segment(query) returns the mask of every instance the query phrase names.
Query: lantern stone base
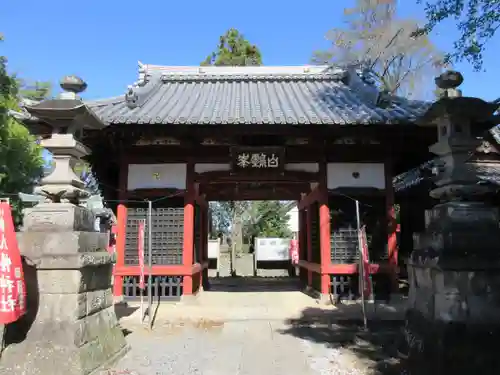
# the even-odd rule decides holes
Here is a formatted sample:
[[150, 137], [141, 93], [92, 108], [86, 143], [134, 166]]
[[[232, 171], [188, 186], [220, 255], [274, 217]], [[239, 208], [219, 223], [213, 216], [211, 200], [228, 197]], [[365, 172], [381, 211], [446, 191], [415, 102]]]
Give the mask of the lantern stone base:
[[449, 269], [411, 264], [409, 268], [410, 286], [409, 304], [406, 319], [405, 333], [408, 353], [408, 369], [410, 375], [427, 375], [451, 373], [455, 374], [488, 373], [500, 373], [500, 358], [497, 347], [500, 339], [500, 267], [493, 268], [494, 264], [479, 264], [463, 259], [464, 264], [468, 264], [469, 270]]
[[[59, 374], [72, 375], [86, 375], [97, 371], [122, 356], [128, 349], [123, 333], [118, 323], [113, 304], [113, 296], [111, 286], [113, 258], [106, 250], [107, 234], [95, 232], [78, 231], [87, 226], [86, 221], [76, 218], [73, 226], [77, 231], [61, 231], [61, 227], [68, 228], [68, 223], [63, 223], [53, 232], [47, 231], [50, 214], [44, 217], [45, 222], [42, 231], [31, 231], [29, 224], [23, 232], [18, 234], [18, 240], [21, 252], [27, 262], [25, 272], [28, 310], [26, 315], [19, 321], [7, 326], [6, 339], [8, 345], [0, 360], [0, 373], [31, 375]], [[80, 214], [85, 219], [89, 213], [69, 207], [69, 215], [66, 209], [67, 203], [53, 210], [57, 216], [66, 215], [74, 218]], [[54, 227], [60, 224], [59, 218], [55, 218]], [[47, 206], [39, 208], [47, 213]], [[33, 225], [39, 225], [39, 220], [34, 220]]]

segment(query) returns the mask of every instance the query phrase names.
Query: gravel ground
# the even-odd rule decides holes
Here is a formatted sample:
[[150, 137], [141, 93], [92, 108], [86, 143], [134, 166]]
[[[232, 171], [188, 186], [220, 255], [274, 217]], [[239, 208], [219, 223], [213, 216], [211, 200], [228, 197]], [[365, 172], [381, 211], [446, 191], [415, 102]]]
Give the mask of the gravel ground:
[[[202, 292], [194, 304], [161, 304], [157, 312], [153, 330], [150, 331], [139, 323], [138, 310], [120, 320], [132, 350], [111, 369], [104, 371], [102, 375], [271, 375], [365, 375], [382, 374], [389, 375], [404, 374], [388, 353], [380, 348], [395, 346], [395, 334], [387, 334], [387, 319], [373, 331], [384, 332], [383, 337], [370, 333], [358, 336], [359, 327], [352, 324], [345, 324], [346, 319], [360, 320], [360, 306], [346, 306], [336, 310], [332, 307], [319, 306], [316, 302], [298, 291], [295, 281], [283, 277], [286, 271], [278, 270], [263, 270], [265, 278], [229, 278], [213, 279], [211, 292]], [[239, 276], [249, 276], [253, 274], [250, 255], [244, 255], [237, 260], [236, 266]], [[226, 258], [223, 263], [224, 276], [229, 271]]]
[[260, 375], [264, 374], [281, 375], [368, 375], [379, 374], [394, 375], [403, 373], [388, 353], [396, 342], [397, 324], [390, 320], [373, 324], [371, 332], [363, 333], [355, 322], [359, 321], [359, 306], [346, 306], [344, 311], [334, 311], [332, 307], [321, 307], [299, 292], [284, 291], [274, 292], [207, 292], [194, 304], [160, 304], [152, 332], [139, 323], [138, 310], [120, 321], [132, 350], [111, 369], [101, 373], [108, 375], [161, 375], [165, 374], [188, 375]]
[[187, 323], [157, 327], [151, 332], [139, 326], [129, 327], [134, 329], [127, 337], [133, 349], [115, 367], [102, 374], [117, 375], [161, 375], [165, 374], [188, 375], [260, 375], [265, 374], [282, 375], [324, 375], [329, 374], [344, 375], [371, 374], [369, 361], [359, 359], [352, 351], [336, 348], [329, 348], [323, 344], [281, 333], [285, 328], [283, 321], [267, 321], [245, 320], [221, 323], [207, 322]]

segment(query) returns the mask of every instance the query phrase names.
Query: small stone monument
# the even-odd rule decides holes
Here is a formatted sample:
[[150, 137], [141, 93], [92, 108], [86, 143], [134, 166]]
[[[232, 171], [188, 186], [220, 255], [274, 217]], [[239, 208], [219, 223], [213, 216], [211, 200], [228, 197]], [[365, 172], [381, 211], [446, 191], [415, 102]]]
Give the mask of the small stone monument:
[[25, 108], [34, 116], [53, 128], [52, 137], [41, 141], [41, 145], [52, 153], [55, 164], [53, 171], [42, 179], [35, 192], [44, 197], [42, 201], [24, 212], [23, 230], [18, 236], [21, 253], [36, 271], [27, 275], [28, 313], [15, 329], [24, 332], [24, 338], [6, 348], [0, 360], [0, 373], [25, 375], [44, 374], [86, 375], [92, 373], [124, 354], [128, 348], [114, 311], [111, 279], [113, 258], [107, 251], [108, 234], [95, 231], [95, 218], [91, 211], [79, 202], [90, 195], [84, 188], [84, 184], [75, 173], [73, 168], [80, 157], [87, 155], [90, 151], [78, 139], [84, 129], [99, 129], [104, 126], [76, 95], [86, 89], [86, 85], [79, 77], [69, 76], [60, 81], [64, 92], [59, 98], [45, 101]]
[[493, 116], [499, 105], [476, 98], [463, 97], [456, 87], [462, 83], [463, 77], [459, 72], [447, 72], [436, 79], [437, 85], [445, 91], [443, 96], [430, 107], [423, 119], [424, 123], [437, 126], [439, 141], [428, 149], [439, 157], [440, 163], [432, 170], [436, 186], [429, 194], [441, 202], [426, 212], [426, 231], [420, 235], [421, 247], [412, 253], [408, 263], [408, 270], [410, 287], [405, 332], [408, 349], [408, 360], [409, 374], [443, 374], [500, 373], [500, 357], [497, 346], [500, 341], [500, 233], [498, 209], [489, 204], [489, 200], [500, 189], [495, 181], [483, 182], [478, 177], [480, 166], [473, 156], [483, 141], [476, 134], [484, 134], [495, 125]]

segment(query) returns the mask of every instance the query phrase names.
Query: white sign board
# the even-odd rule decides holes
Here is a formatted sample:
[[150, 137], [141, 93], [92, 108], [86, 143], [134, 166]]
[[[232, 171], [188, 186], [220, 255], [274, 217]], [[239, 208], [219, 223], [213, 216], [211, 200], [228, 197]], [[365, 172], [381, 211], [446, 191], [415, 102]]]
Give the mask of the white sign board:
[[290, 260], [289, 248], [290, 244], [290, 239], [276, 238], [255, 238], [255, 257], [256, 261], [286, 261]]
[[220, 247], [219, 240], [208, 240], [208, 259], [219, 259]]

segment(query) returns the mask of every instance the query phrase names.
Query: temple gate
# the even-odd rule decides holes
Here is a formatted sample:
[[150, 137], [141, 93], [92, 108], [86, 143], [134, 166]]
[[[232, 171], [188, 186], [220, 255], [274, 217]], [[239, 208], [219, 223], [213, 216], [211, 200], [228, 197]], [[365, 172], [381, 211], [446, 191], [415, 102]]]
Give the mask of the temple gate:
[[208, 200], [296, 200], [299, 210], [300, 279], [306, 287], [324, 296], [351, 293], [355, 290], [358, 253], [354, 228], [354, 199], [361, 201], [361, 215], [370, 239], [371, 275], [386, 275], [393, 287], [398, 269], [393, 177], [429, 159], [428, 145], [436, 139], [435, 129], [416, 126], [415, 121], [427, 108], [426, 103], [384, 95], [379, 92], [366, 72], [320, 66], [280, 67], [172, 67], [139, 64], [139, 79], [120, 97], [86, 102], [89, 111], [107, 126], [102, 130], [88, 130], [82, 136], [93, 151], [89, 158], [105, 199], [117, 214], [116, 263], [114, 273], [114, 293], [117, 298], [137, 296], [139, 268], [136, 252], [137, 219], [146, 219], [147, 200], [152, 201], [152, 238], [154, 295], [178, 298], [198, 293], [207, 283]]
[[[340, 296], [355, 290], [358, 250], [353, 235], [353, 200], [362, 201], [361, 221], [367, 230], [371, 261], [369, 272], [395, 286], [399, 259], [395, 205], [397, 197], [401, 228], [400, 245], [408, 257], [409, 291], [405, 328], [407, 367], [413, 373], [442, 374], [448, 369], [460, 374], [500, 367], [496, 346], [500, 335], [498, 295], [499, 191], [499, 102], [461, 96], [462, 74], [448, 70], [434, 80], [444, 95], [431, 105], [381, 94], [363, 72], [322, 67], [289, 67], [177, 68], [140, 65], [140, 78], [123, 97], [84, 103], [77, 95], [88, 86], [78, 77], [66, 76], [60, 85], [65, 92], [57, 98], [25, 106], [25, 110], [16, 114], [54, 155], [55, 166], [35, 190], [42, 200], [25, 212], [24, 230], [18, 237], [23, 254], [35, 267], [34, 294], [27, 282], [28, 313], [34, 320], [27, 339], [4, 354], [9, 368], [27, 372], [19, 366], [30, 348], [54, 347], [54, 340], [62, 350], [49, 356], [38, 350], [27, 363], [35, 369], [64, 364], [66, 371], [90, 372], [128, 350], [115, 316], [110, 285], [112, 258], [106, 250], [108, 238], [96, 228], [95, 217], [110, 218], [108, 210], [92, 206], [90, 195], [73, 169], [77, 159], [91, 152], [78, 138], [95, 150], [90, 160], [108, 206], [114, 203], [118, 215], [114, 295], [118, 297], [137, 295], [138, 258], [134, 254], [137, 219], [146, 218], [146, 206], [154, 208], [148, 230], [152, 233], [154, 296], [175, 297], [194, 295], [209, 286], [207, 278], [208, 200], [269, 199], [296, 200], [299, 211], [300, 277], [304, 286], [322, 295]], [[91, 332], [90, 341], [74, 340], [83, 331]], [[428, 199], [417, 190], [431, 187]], [[30, 298], [45, 309], [30, 308]]]

